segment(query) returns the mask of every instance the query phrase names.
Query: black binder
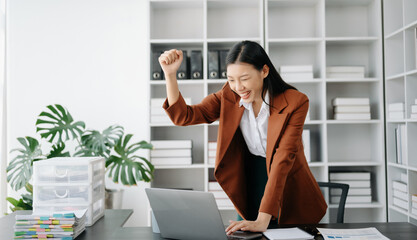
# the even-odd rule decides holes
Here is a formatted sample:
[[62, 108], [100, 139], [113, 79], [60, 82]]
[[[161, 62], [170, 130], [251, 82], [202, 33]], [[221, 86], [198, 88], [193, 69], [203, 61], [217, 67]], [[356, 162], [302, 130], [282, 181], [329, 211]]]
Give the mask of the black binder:
[[160, 52], [154, 52], [152, 53], [151, 66], [151, 79], [154, 80], [162, 80], [162, 69], [161, 67], [158, 59], [161, 54]]
[[218, 79], [219, 77], [219, 52], [216, 50], [210, 50], [208, 53], [208, 78], [211, 79]]
[[202, 74], [203, 74], [202, 52], [199, 50], [192, 50], [191, 53], [190, 59], [191, 71], [190, 76], [191, 74], [191, 79], [201, 79], [203, 78]]
[[219, 52], [220, 56], [220, 78], [225, 79], [227, 78], [226, 67], [226, 59], [228, 52], [228, 50], [222, 50]]
[[183, 50], [183, 60], [177, 72], [177, 79], [180, 80], [184, 79], [188, 79], [188, 63], [187, 52]]

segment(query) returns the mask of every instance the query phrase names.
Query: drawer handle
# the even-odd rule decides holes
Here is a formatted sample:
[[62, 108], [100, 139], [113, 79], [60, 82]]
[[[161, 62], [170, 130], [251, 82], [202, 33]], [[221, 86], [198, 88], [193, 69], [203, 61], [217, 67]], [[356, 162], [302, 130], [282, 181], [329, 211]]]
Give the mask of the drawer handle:
[[[55, 173], [56, 177], [61, 178], [63, 178], [67, 176], [68, 174], [68, 169], [65, 169], [65, 171], [60, 171], [57, 169], [56, 168]], [[62, 172], [64, 173], [61, 173]]]
[[65, 192], [63, 195], [58, 194], [58, 193], [55, 189], [54, 192], [56, 196], [56, 197], [61, 198], [66, 198], [67, 197], [69, 192], [67, 188]]

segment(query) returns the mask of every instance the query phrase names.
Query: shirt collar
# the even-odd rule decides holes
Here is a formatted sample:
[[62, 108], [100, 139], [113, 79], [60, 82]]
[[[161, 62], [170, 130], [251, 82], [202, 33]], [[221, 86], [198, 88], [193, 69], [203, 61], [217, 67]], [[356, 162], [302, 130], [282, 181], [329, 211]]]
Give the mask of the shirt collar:
[[[269, 107], [270, 101], [268, 91], [267, 91], [265, 95], [265, 101], [262, 102], [262, 106], [261, 107], [260, 112], [264, 110], [262, 109], [268, 110], [267, 112], [269, 113]], [[241, 98], [239, 102], [239, 107], [243, 106], [242, 105], [246, 108], [244, 109], [250, 110], [252, 108], [252, 104], [250, 103], [244, 102], [242, 98]]]

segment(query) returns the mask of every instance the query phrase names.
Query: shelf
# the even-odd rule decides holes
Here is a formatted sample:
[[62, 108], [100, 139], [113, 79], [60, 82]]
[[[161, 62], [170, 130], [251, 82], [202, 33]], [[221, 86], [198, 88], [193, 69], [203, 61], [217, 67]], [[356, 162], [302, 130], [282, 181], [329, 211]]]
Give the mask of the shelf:
[[399, 74], [386, 77], [387, 82], [388, 81], [399, 80], [403, 80], [403, 79], [405, 75], [404, 73], [401, 73]]
[[[345, 208], [384, 208], [384, 205], [378, 202], [373, 202], [371, 203], [355, 203], [357, 204], [349, 203], [345, 204]], [[338, 204], [329, 204], [329, 208], [338, 208]]]
[[324, 121], [320, 120], [309, 120], [305, 122], [304, 125], [319, 125], [324, 123]]
[[271, 44], [289, 43], [312, 43], [316, 44], [324, 40], [322, 39], [324, 38], [273, 38], [275, 39], [270, 39], [267, 41]]
[[332, 119], [325, 121], [329, 124], [378, 124], [382, 123], [382, 120], [349, 120], [330, 120]]
[[[200, 80], [190, 79], [188, 80], [178, 80], [178, 84], [181, 85], [194, 85], [203, 84], [204, 82], [204, 80]], [[164, 80], [151, 80], [150, 84], [153, 85], [166, 85], [166, 81]]]
[[334, 161], [335, 162], [329, 161], [327, 165], [332, 167], [335, 166], [347, 166], [345, 167], [354, 166], [352, 167], [359, 166], [382, 166], [385, 164], [383, 163], [378, 162], [364, 161], [347, 161], [341, 162], [343, 161], [338, 162]]
[[244, 41], [242, 40], [247, 40], [256, 42], [261, 43], [261, 39], [259, 38], [208, 38], [207, 41], [209, 43], [229, 43], [233, 44], [237, 42]]
[[205, 81], [209, 84], [225, 84], [227, 81], [227, 79], [208, 79]]
[[204, 40], [202, 39], [151, 39], [150, 42], [152, 44], [178, 44], [182, 45], [187, 44], [192, 44], [196, 45], [199, 44], [203, 44], [204, 42]]
[[377, 37], [328, 37], [324, 39], [326, 40], [324, 41], [331, 43], [371, 43], [381, 40]]
[[326, 164], [322, 162], [308, 162], [308, 166], [311, 167], [322, 167], [326, 166]]
[[356, 78], [358, 79], [350, 78], [326, 78], [326, 82], [332, 83], [343, 83], [356, 82], [360, 83], [361, 82], [365, 83], [374, 82], [378, 82], [382, 80], [378, 78]]
[[314, 79], [298, 80], [286, 80], [284, 81], [288, 83], [289, 84], [294, 84], [311, 83], [322, 83], [323, 81], [323, 79], [321, 78], [312, 78]]

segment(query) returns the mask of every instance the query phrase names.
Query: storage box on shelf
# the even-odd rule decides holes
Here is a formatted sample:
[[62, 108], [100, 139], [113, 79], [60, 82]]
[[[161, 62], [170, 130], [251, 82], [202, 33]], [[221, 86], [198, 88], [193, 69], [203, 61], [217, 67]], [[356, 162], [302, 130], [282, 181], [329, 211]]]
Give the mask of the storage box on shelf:
[[104, 158], [100, 157], [81, 157], [77, 158], [67, 157], [65, 158], [55, 158], [34, 162], [33, 177], [33, 206], [34, 210], [60, 211], [70, 211], [84, 209], [88, 209], [86, 214], [87, 226], [93, 225], [98, 219], [104, 215], [104, 199], [105, 189], [104, 184], [105, 162]]

